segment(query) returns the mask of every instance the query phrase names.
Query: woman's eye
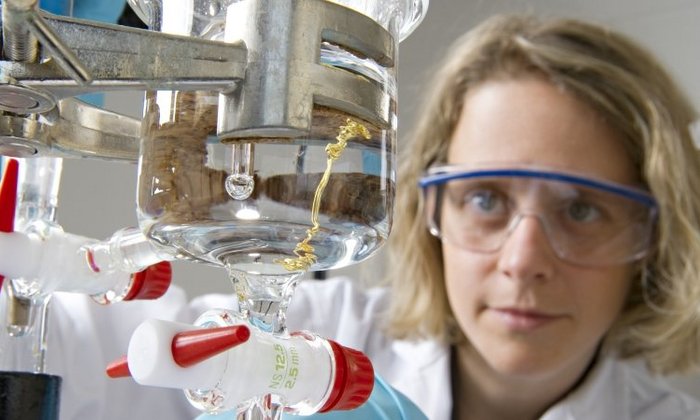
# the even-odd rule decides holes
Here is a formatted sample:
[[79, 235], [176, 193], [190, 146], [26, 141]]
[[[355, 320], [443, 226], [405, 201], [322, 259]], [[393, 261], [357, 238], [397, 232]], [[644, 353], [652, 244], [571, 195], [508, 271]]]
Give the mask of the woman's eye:
[[499, 194], [493, 191], [485, 190], [481, 190], [468, 193], [465, 197], [465, 205], [469, 206], [473, 210], [484, 212], [493, 213], [499, 212], [505, 209], [505, 204], [503, 197]]
[[578, 222], [590, 222], [596, 220], [600, 217], [600, 211], [594, 206], [588, 203], [580, 201], [574, 201], [569, 204], [567, 208], [567, 216], [571, 219]]

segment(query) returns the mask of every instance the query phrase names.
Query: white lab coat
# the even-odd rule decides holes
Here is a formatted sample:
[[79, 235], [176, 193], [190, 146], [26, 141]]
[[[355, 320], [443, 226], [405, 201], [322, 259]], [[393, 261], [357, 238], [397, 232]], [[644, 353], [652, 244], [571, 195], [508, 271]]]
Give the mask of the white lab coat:
[[111, 379], [106, 376], [105, 369], [107, 364], [126, 353], [132, 332], [144, 320], [154, 318], [190, 322], [185, 292], [177, 287], [172, 287], [165, 295], [156, 301], [141, 301], [125, 302], [107, 306], [97, 304], [85, 295], [58, 293], [52, 298], [49, 323], [47, 362], [48, 373], [56, 374], [62, 377], [60, 420], [190, 420], [200, 413], [189, 404], [181, 390], [147, 387], [138, 385], [130, 378]]
[[[207, 295], [187, 303], [183, 292], [175, 287], [156, 302], [133, 302], [106, 307], [102, 307], [79, 295], [58, 295], [53, 303], [50, 334], [49, 370], [64, 377], [62, 397], [61, 420], [99, 419], [103, 420], [192, 419], [196, 414], [179, 391], [138, 386], [129, 379], [105, 379], [104, 368], [108, 362], [125, 352], [131, 332], [143, 319], [156, 318], [191, 322], [205, 310], [213, 308], [233, 308], [235, 304], [232, 295]], [[388, 292], [383, 289], [362, 289], [348, 279], [330, 279], [322, 282], [302, 282], [294, 296], [288, 312], [289, 331], [304, 329], [335, 340], [344, 345], [362, 350], [370, 356], [377, 371], [388, 382], [415, 402], [431, 420], [449, 420], [452, 413], [448, 347], [432, 341], [411, 342], [391, 339], [385, 334], [379, 320], [388, 309]], [[637, 363], [622, 362], [605, 357], [598, 364], [582, 386], [544, 414], [542, 420], [606, 419], [627, 420], [700, 419], [700, 403], [652, 377]]]

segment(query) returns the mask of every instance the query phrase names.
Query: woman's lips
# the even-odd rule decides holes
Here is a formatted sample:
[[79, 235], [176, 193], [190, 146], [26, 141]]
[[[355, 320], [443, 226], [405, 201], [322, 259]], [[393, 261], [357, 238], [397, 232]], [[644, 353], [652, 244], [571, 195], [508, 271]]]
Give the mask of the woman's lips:
[[560, 315], [554, 315], [536, 311], [514, 308], [491, 308], [490, 310], [494, 312], [499, 319], [509, 330], [516, 331], [532, 331], [545, 326], [553, 322], [562, 318]]

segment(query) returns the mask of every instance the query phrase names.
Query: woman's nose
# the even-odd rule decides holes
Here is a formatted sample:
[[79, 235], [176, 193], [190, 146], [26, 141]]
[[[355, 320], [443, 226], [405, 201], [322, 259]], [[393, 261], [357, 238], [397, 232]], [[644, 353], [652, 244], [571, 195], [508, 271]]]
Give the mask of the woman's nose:
[[498, 264], [500, 270], [510, 278], [523, 280], [545, 280], [551, 277], [557, 257], [550, 243], [543, 223], [537, 215], [519, 215], [510, 228], [500, 252]]

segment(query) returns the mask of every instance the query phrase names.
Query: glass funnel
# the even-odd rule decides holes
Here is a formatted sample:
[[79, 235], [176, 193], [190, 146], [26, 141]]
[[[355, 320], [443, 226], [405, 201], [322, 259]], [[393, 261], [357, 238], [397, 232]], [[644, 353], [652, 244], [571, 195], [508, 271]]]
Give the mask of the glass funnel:
[[[140, 226], [145, 233], [161, 244], [174, 248], [183, 257], [226, 266], [243, 272], [266, 275], [338, 268], [367, 258], [379, 248], [389, 234], [392, 213], [395, 171], [396, 98], [395, 67], [383, 66], [371, 59], [323, 41], [317, 54], [321, 65], [332, 67], [363, 78], [381, 89], [382, 121], [361, 118], [327, 104], [313, 103], [309, 130], [298, 135], [280, 134], [274, 128], [251, 135], [219, 135], [222, 116], [220, 92], [151, 91], [146, 94], [139, 172], [138, 207]], [[246, 1], [186, 0], [141, 1], [131, 2], [152, 28], [171, 33], [220, 40], [227, 38], [227, 23], [257, 25], [230, 17], [233, 9]], [[428, 1], [338, 1], [377, 20], [396, 40], [408, 34], [423, 17]], [[336, 148], [335, 156], [331, 159], [327, 147]]]
[[[286, 269], [280, 262], [286, 258], [296, 258], [294, 249], [305, 240], [314, 248], [313, 269], [329, 269], [364, 259], [380, 246], [389, 233], [394, 185], [393, 134], [388, 130], [374, 128], [372, 138], [350, 137], [336, 160], [330, 164], [326, 146], [338, 143], [334, 139], [345, 125], [339, 120], [336, 128], [291, 140], [228, 145], [217, 139], [215, 134], [217, 94], [202, 92], [152, 92], [147, 94], [145, 128], [140, 164], [138, 205], [141, 227], [156, 241], [175, 248], [186, 257], [216, 264], [226, 264], [241, 270], [271, 274]], [[159, 119], [163, 112], [176, 117], [166, 122]], [[314, 213], [314, 200], [318, 192], [320, 200]]]

